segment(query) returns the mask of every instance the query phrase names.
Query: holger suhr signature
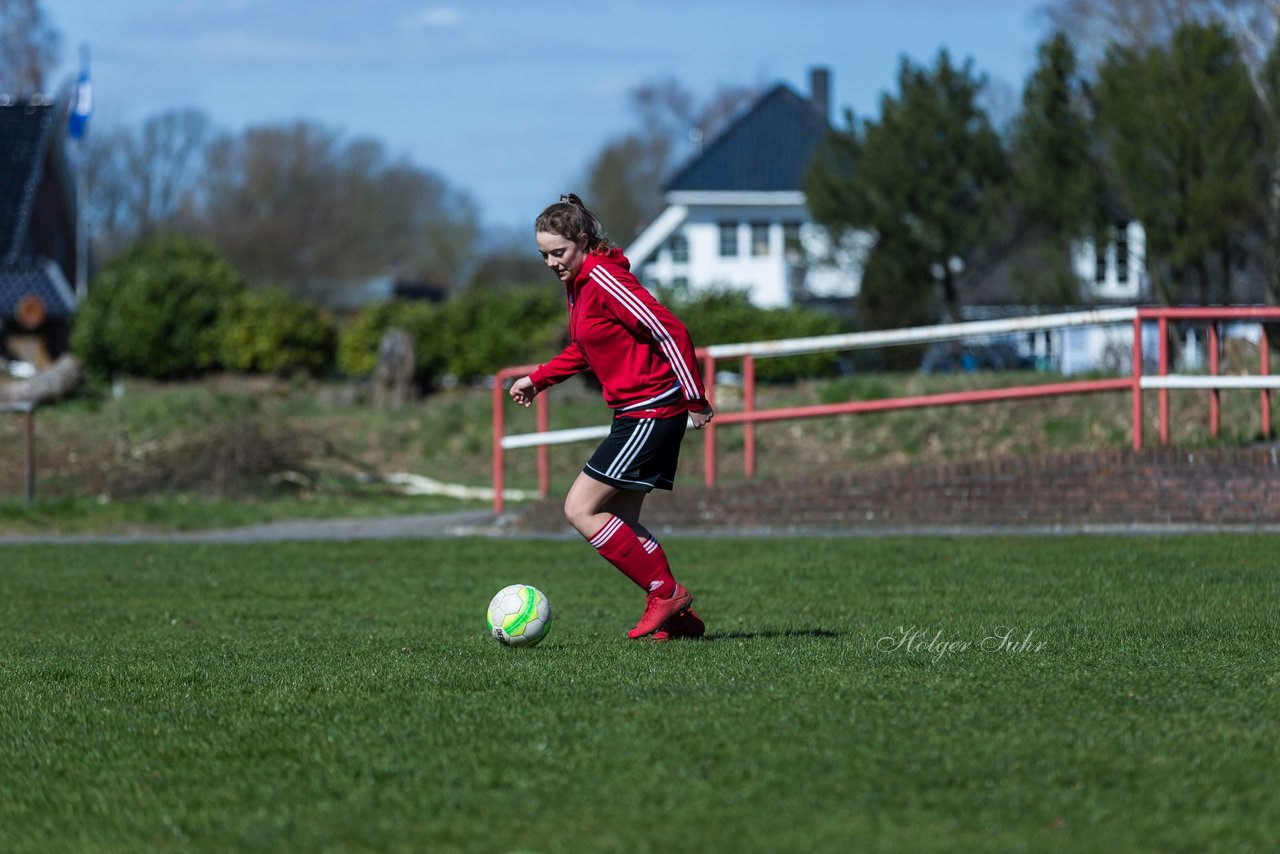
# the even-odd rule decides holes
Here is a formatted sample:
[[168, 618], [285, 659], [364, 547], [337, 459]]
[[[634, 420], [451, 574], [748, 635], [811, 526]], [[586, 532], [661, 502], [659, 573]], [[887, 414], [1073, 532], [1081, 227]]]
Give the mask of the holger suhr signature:
[[978, 641], [960, 637], [946, 638], [942, 629], [932, 630], [928, 627], [912, 626], [898, 626], [895, 632], [879, 638], [876, 643], [877, 649], [886, 652], [903, 652], [911, 654], [930, 655], [935, 663], [945, 657], [974, 650], [987, 653], [1006, 653], [1013, 654], [1042, 651], [1046, 642], [1035, 638], [1035, 629], [1023, 629], [1011, 626], [998, 626]]

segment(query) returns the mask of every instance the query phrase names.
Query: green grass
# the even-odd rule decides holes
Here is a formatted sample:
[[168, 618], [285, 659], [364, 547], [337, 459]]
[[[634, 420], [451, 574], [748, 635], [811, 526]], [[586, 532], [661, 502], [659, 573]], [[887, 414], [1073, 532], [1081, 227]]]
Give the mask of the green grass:
[[[263, 545], [11, 546], [0, 548], [0, 844], [5, 851], [282, 850], [472, 851], [1274, 850], [1280, 843], [1280, 728], [1275, 645], [1280, 628], [1275, 536], [1205, 536], [1170, 538], [671, 539], [666, 545], [710, 626], [708, 640], [657, 645], [629, 642], [622, 634], [639, 613], [639, 594], [580, 542], [471, 540]], [[484, 608], [493, 592], [513, 580], [536, 584], [550, 596], [558, 621], [542, 646], [503, 649], [484, 634]], [[1025, 648], [988, 649], [1001, 626]], [[894, 644], [917, 629], [914, 649]]]

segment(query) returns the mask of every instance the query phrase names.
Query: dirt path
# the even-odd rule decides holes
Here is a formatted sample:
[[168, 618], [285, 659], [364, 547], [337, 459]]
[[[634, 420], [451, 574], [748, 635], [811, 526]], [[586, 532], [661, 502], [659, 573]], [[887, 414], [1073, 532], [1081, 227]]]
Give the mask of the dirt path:
[[501, 534], [503, 528], [488, 511], [463, 511], [459, 512], [381, 518], [284, 521], [223, 530], [175, 533], [136, 533], [116, 535], [44, 535], [0, 536], [0, 544], [136, 543], [147, 542], [201, 543], [240, 543], [298, 541], [348, 541], [378, 539], [420, 539], [471, 535], [478, 536]]
[[[496, 518], [487, 511], [459, 512], [378, 518], [288, 521], [221, 530], [178, 533], [144, 532], [114, 535], [0, 535], [0, 546], [31, 544], [250, 543], [298, 541], [333, 542], [390, 539], [427, 539], [461, 537], [574, 540], [579, 536], [569, 528], [534, 530], [514, 524], [514, 516]], [[1280, 525], [1163, 524], [1121, 523], [1111, 524], [1026, 525], [925, 525], [894, 527], [701, 527], [682, 530], [653, 527], [660, 536], [731, 537], [875, 537], [920, 536], [963, 537], [1002, 536], [1065, 536], [1088, 535], [1160, 536], [1211, 533], [1280, 533]]]

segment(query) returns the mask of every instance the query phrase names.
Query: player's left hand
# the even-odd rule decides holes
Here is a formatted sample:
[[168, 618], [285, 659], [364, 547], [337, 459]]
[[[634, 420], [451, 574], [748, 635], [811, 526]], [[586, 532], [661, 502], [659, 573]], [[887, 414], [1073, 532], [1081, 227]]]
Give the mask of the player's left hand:
[[690, 410], [689, 416], [695, 430], [700, 430], [714, 418], [714, 410], [709, 404], [706, 408], [698, 411]]

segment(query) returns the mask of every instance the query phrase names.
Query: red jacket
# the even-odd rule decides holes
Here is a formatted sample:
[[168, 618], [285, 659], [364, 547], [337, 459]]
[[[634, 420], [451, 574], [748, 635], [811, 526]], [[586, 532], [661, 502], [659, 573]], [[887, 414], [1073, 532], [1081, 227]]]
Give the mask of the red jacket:
[[620, 414], [639, 417], [666, 417], [704, 408], [707, 403], [693, 343], [685, 326], [630, 273], [629, 262], [617, 247], [605, 253], [592, 253], [586, 258], [576, 280], [566, 284], [569, 315], [570, 344], [557, 356], [529, 376], [539, 392], [590, 367], [602, 385], [605, 402]]

